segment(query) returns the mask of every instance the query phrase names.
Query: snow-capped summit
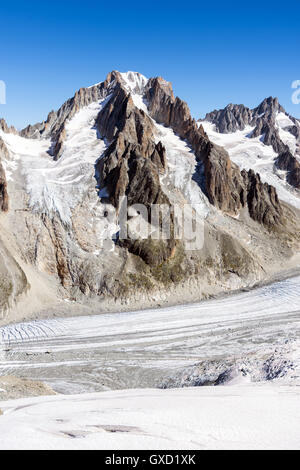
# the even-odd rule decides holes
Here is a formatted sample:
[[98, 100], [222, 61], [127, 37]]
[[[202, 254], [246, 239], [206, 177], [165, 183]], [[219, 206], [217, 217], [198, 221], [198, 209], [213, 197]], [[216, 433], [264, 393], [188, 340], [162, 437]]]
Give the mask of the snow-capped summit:
[[121, 77], [125, 81], [126, 85], [125, 84], [127, 90], [137, 94], [142, 94], [147, 84], [148, 80], [145, 76], [137, 72], [129, 71], [125, 73], [120, 73]]

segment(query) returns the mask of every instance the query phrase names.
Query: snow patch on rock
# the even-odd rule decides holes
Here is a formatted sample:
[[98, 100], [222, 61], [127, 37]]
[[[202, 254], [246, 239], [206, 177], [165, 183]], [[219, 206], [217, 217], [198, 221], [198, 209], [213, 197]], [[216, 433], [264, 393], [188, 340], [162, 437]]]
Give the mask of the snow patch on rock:
[[29, 202], [34, 211], [50, 214], [58, 213], [63, 223], [70, 224], [72, 211], [81, 200], [83, 195], [87, 189], [89, 183], [93, 180], [95, 171], [94, 165], [106, 149], [106, 144], [103, 140], [98, 138], [95, 122], [99, 112], [105, 105], [109, 98], [91, 104], [78, 111], [75, 115], [66, 125], [66, 136], [61, 157], [55, 162], [49, 152], [52, 143], [47, 139], [36, 140], [23, 138], [12, 134], [0, 133], [10, 152], [11, 160], [5, 163], [9, 178], [19, 165], [26, 182], [26, 190], [30, 198]]
[[[168, 165], [168, 169], [166, 175], [161, 176], [161, 182], [171, 201], [175, 203], [172, 187], [172, 186], [181, 191], [186, 199], [186, 203], [190, 204], [193, 208], [197, 210], [198, 214], [204, 218], [208, 215], [210, 208], [210, 203], [198, 184], [193, 178], [196, 170], [197, 164], [195, 155], [187, 143], [174, 133], [173, 130], [155, 122], [156, 130], [156, 142], [161, 141], [166, 150], [166, 154]], [[168, 188], [171, 183], [170, 189]]]
[[276, 126], [278, 130], [280, 138], [284, 144], [288, 146], [292, 154], [295, 155], [297, 148], [297, 142], [296, 137], [287, 130], [285, 130], [289, 127], [293, 127], [295, 125], [293, 122], [285, 113], [281, 112], [282, 113], [277, 113], [276, 118]]
[[299, 449], [300, 418], [299, 405], [299, 389], [287, 387], [275, 388], [269, 385], [236, 385], [232, 387], [212, 387], [166, 390], [128, 390], [69, 396], [42, 397], [0, 402], [4, 414], [0, 418], [1, 449], [147, 449]]

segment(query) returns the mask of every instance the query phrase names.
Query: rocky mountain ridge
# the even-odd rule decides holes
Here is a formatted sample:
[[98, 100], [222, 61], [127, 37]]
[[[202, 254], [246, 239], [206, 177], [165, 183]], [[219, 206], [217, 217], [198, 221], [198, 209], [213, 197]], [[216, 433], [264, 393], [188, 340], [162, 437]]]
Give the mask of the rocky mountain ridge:
[[[112, 71], [105, 81], [91, 87], [81, 89], [57, 111], [52, 111], [44, 122], [26, 128], [19, 133], [1, 121], [0, 134], [0, 200], [2, 212], [0, 219], [0, 250], [2, 273], [7, 282], [0, 284], [3, 311], [11, 315], [26, 304], [29, 312], [64, 299], [87, 303], [92, 298], [98, 307], [100, 300], [105, 308], [122, 308], [125, 304], [152, 305], [176, 298], [180, 301], [196, 300], [216, 293], [249, 285], [266, 278], [272, 269], [282, 269], [286, 260], [296, 254], [299, 248], [298, 214], [294, 209], [281, 203], [275, 188], [262, 180], [258, 173], [250, 169], [241, 171], [225, 149], [213, 143], [202, 126], [192, 118], [187, 104], [174, 95], [171, 84], [160, 77], [148, 79], [137, 73]], [[151, 221], [151, 208], [154, 203], [170, 208], [171, 236], [154, 240], [151, 236], [143, 239], [121, 238], [118, 225], [110, 220], [110, 213], [121, 211], [120, 202], [125, 195], [130, 206], [141, 204], [146, 208], [146, 215], [135, 211], [128, 218], [129, 232], [139, 223], [146, 222], [152, 232], [163, 229], [161, 220], [156, 227]], [[176, 238], [173, 230], [176, 222], [173, 204], [189, 205], [191, 220], [196, 213], [203, 223], [204, 238], [202, 248], [190, 251], [184, 240]], [[234, 110], [239, 127], [249, 119], [248, 110], [243, 110], [241, 118]], [[35, 288], [40, 301], [33, 305], [31, 296]], [[277, 164], [286, 166], [288, 156]], [[262, 113], [264, 104], [255, 113]]]
[[[250, 109], [243, 105], [228, 104], [224, 109], [214, 111], [206, 115], [203, 121], [209, 122], [215, 125], [216, 131], [225, 134], [235, 133], [237, 131], [242, 131], [248, 126], [253, 128], [249, 134], [249, 138], [253, 139], [260, 137], [265, 145], [271, 146], [278, 155], [278, 159], [275, 163], [278, 169], [287, 171], [287, 182], [296, 188], [300, 190], [300, 165], [299, 161], [300, 155], [300, 124], [298, 120], [287, 113], [283, 107], [279, 103], [277, 98], [269, 97], [264, 100], [260, 105], [253, 109]], [[283, 136], [283, 131], [295, 139], [295, 145], [293, 150]], [[285, 124], [281, 127], [277, 119], [279, 115], [286, 118]]]

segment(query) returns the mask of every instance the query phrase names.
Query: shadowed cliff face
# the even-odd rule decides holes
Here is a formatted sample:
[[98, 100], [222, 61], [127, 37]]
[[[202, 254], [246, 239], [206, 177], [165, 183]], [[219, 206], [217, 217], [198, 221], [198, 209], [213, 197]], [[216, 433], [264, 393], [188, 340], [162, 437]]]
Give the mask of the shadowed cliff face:
[[[170, 201], [163, 191], [160, 181], [160, 175], [165, 172], [167, 164], [166, 160], [165, 149], [161, 142], [155, 143], [154, 126], [153, 122], [147, 114], [135, 106], [131, 96], [124, 88], [121, 77], [116, 73], [116, 86], [108, 103], [99, 113], [96, 124], [100, 135], [111, 143], [102, 157], [96, 165], [96, 172], [99, 176], [99, 187], [105, 187], [108, 194], [108, 199], [118, 211], [122, 197], [127, 196], [128, 205], [143, 204], [148, 211], [147, 222], [151, 220], [151, 206], [155, 204], [171, 206]], [[127, 248], [130, 252], [138, 256], [149, 265], [153, 267], [167, 260], [170, 256], [176, 242], [172, 239], [159, 241], [147, 240], [118, 240], [120, 245]]]
[[121, 197], [126, 195], [130, 204], [137, 203], [145, 204], [147, 208], [152, 204], [168, 203], [167, 197], [163, 194], [159, 180], [159, 175], [165, 171], [166, 165], [165, 149], [161, 143], [155, 143], [153, 122], [146, 113], [135, 106], [130, 95], [118, 84], [109, 102], [99, 114], [97, 120], [97, 125], [100, 135], [111, 143], [96, 167], [97, 172], [100, 176], [100, 186], [108, 188], [109, 199], [117, 209]]
[[256, 221], [270, 228], [275, 227], [280, 225], [282, 221], [283, 210], [280, 204], [277, 193], [274, 187], [262, 182], [258, 174], [251, 170], [248, 171], [242, 170], [241, 174], [244, 180], [246, 189], [244, 202], [247, 202], [249, 212], [251, 217]]
[[300, 164], [298, 160], [292, 154], [289, 150], [285, 150], [287, 151], [281, 153], [278, 157], [275, 163], [277, 168], [281, 170], [287, 171], [287, 179], [288, 183], [295, 187], [295, 188], [300, 189]]
[[5, 212], [6, 211], [8, 210], [8, 203], [7, 184], [4, 170], [2, 165], [0, 163], [0, 210]]

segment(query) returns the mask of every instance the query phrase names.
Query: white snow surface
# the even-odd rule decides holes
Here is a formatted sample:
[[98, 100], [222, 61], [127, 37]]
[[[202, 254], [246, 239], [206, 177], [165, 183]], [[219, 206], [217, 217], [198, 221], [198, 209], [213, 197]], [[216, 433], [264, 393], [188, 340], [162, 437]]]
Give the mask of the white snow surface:
[[[249, 137], [254, 128], [249, 126], [242, 131], [238, 131], [230, 134], [223, 134], [216, 131], [214, 124], [205, 121], [201, 123], [205, 131], [208, 135], [212, 142], [225, 148], [228, 152], [232, 161], [238, 165], [242, 169], [251, 169], [260, 174], [261, 179], [276, 188], [278, 195], [281, 200], [290, 204], [300, 210], [300, 199], [299, 192], [290, 186], [285, 180], [286, 172], [280, 171], [274, 167], [275, 161], [278, 155], [271, 146], [263, 144], [263, 136], [252, 138]], [[294, 137], [283, 129], [287, 122], [282, 117], [288, 118], [282, 112], [279, 116], [278, 126], [280, 125], [281, 133], [284, 133], [291, 137]], [[289, 145], [292, 145], [292, 138]], [[285, 143], [289, 143], [286, 138]]]
[[4, 415], [0, 417], [0, 449], [174, 449], [300, 449], [300, 420], [300, 389], [266, 385], [246, 386], [240, 385], [229, 387], [201, 387], [185, 389], [159, 390], [129, 390], [70, 396], [58, 396], [23, 399], [5, 402], [0, 402]]
[[287, 127], [294, 126], [293, 122], [285, 113], [281, 112], [282, 113], [277, 113], [276, 118], [276, 125], [278, 129], [280, 138], [289, 148], [292, 154], [295, 155], [297, 147], [297, 142], [296, 137], [286, 130]]
[[[190, 204], [193, 208], [197, 210], [198, 214], [204, 218], [207, 216], [210, 209], [210, 204], [197, 182], [193, 180], [197, 164], [195, 155], [187, 143], [174, 133], [172, 129], [164, 126], [153, 121], [156, 127], [156, 141], [159, 142], [160, 140], [166, 149], [166, 155], [168, 166], [166, 174], [160, 177], [163, 187], [167, 186], [168, 181], [171, 182], [174, 187], [180, 190], [186, 199], [186, 203]], [[168, 195], [172, 202], [172, 196], [173, 190], [171, 190]]]
[[135, 94], [142, 94], [144, 89], [147, 84], [148, 80], [145, 76], [137, 72], [129, 71], [125, 73], [121, 73], [122, 78], [125, 82], [126, 89], [131, 92]]
[[148, 79], [140, 73], [130, 71], [125, 73], [121, 73], [122, 78], [123, 78], [126, 90], [130, 93], [135, 106], [143, 111], [148, 114], [147, 104], [143, 97], [144, 90], [147, 84]]
[[10, 160], [3, 163], [8, 172], [8, 177], [12, 180], [12, 175], [19, 165], [26, 182], [26, 190], [30, 197], [30, 205], [34, 210], [50, 214], [56, 212], [60, 215], [61, 219], [64, 223], [70, 223], [72, 211], [80, 201], [89, 184], [93, 179], [95, 171], [94, 167], [97, 160], [107, 148], [105, 142], [98, 138], [95, 126], [95, 120], [99, 112], [108, 101], [109, 97], [101, 101], [93, 103], [77, 112], [73, 118], [66, 125], [66, 138], [63, 145], [63, 153], [57, 162], [47, 153], [52, 143], [47, 139], [36, 140], [24, 138], [11, 134], [0, 133], [10, 152]]

